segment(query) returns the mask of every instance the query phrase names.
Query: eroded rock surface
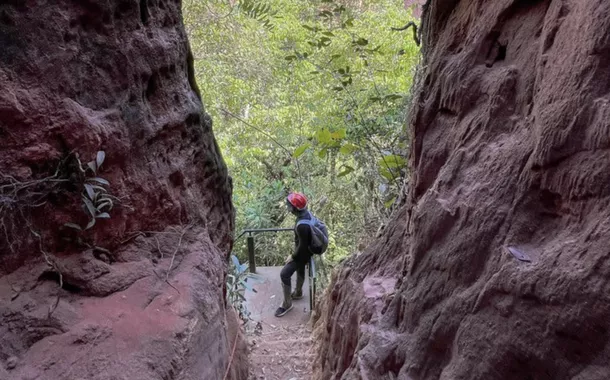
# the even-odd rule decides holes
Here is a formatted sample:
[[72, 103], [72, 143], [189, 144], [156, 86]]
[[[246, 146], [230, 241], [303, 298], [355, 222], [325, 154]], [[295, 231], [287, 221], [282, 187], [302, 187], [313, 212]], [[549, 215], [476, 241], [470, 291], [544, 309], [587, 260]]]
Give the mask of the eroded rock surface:
[[[0, 228], [0, 379], [132, 379], [224, 379], [240, 379], [247, 376], [245, 348], [236, 319], [224, 306], [225, 261], [232, 244], [233, 215], [230, 180], [214, 139], [209, 118], [203, 111], [194, 77], [188, 42], [182, 25], [180, 2], [163, 0], [55, 1], [3, 1], [0, 5], [0, 180], [3, 211]], [[97, 151], [104, 151], [107, 156], [98, 175], [109, 181], [108, 191], [117, 198], [109, 219], [98, 219], [94, 227], [83, 233], [64, 227], [65, 222], [86, 226], [88, 219], [83, 209], [74, 157], [78, 154], [83, 164], [95, 158]], [[62, 181], [22, 186], [52, 176], [58, 167]]]
[[[412, 175], [408, 201], [380, 241], [373, 244], [366, 253], [350, 259], [336, 277], [316, 327], [319, 346], [315, 374], [320, 379], [468, 379], [493, 380], [542, 379], [600, 380], [610, 378], [610, 253], [610, 92], [610, 3], [602, 0], [474, 1], [451, 1], [431, 0], [424, 11], [424, 63], [423, 84], [413, 116]], [[394, 277], [397, 285], [389, 290], [382, 284]], [[366, 293], [375, 281], [378, 291]]]

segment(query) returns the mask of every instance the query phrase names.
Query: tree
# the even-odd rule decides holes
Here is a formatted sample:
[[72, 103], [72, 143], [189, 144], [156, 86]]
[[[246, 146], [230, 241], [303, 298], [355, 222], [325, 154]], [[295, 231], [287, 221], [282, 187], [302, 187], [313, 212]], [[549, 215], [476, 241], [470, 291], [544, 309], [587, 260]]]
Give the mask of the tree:
[[[184, 0], [184, 17], [195, 58], [195, 67], [205, 106], [215, 121], [215, 132], [234, 181], [234, 201], [237, 211], [237, 229], [292, 225], [282, 205], [288, 190], [302, 191], [312, 199], [314, 212], [329, 225], [332, 240], [327, 258], [335, 262], [355, 250], [361, 238], [365, 239], [376, 231], [379, 223], [387, 218], [401, 187], [409, 142], [404, 129], [407, 97], [419, 55], [418, 47], [407, 36], [392, 31], [391, 27], [413, 20], [402, 0], [360, 1], [316, 1], [278, 0], [207, 1]], [[261, 263], [269, 265], [279, 264], [291, 248], [291, 238], [279, 235], [258, 239]]]

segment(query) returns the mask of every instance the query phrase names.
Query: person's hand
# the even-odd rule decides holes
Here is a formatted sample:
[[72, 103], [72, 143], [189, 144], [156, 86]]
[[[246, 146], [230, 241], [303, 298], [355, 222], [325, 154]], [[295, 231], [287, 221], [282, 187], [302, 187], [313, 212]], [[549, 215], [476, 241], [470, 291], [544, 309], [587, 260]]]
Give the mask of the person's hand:
[[288, 255], [288, 256], [285, 261], [285, 264], [287, 264], [293, 261], [293, 259], [292, 255]]

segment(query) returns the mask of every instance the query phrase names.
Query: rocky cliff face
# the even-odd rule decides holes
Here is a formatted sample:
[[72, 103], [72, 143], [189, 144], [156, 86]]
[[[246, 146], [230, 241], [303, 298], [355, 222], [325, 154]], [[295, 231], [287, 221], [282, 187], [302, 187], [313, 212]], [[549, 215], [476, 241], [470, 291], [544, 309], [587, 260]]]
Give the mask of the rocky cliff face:
[[[183, 26], [179, 1], [155, 0], [110, 0], [8, 1], [0, 3], [0, 306], [0, 379], [212, 379], [245, 378], [244, 343], [239, 339], [236, 318], [226, 312], [223, 293], [226, 259], [232, 243], [233, 215], [230, 180], [212, 134], [211, 121], [203, 111], [193, 73], [192, 59]], [[87, 181], [106, 189], [95, 188], [95, 192], [110, 194], [115, 207], [101, 206], [111, 218], [98, 218], [94, 227], [81, 232], [63, 225], [70, 222], [84, 227], [89, 221], [85, 201]], [[93, 180], [92, 170], [80, 171], [77, 157], [84, 167], [101, 150], [107, 155], [97, 174], [110, 184]]]
[[412, 124], [412, 176], [409, 199], [381, 239], [360, 256], [351, 258], [336, 276], [316, 327], [319, 345], [316, 367], [318, 379], [549, 379], [610, 379], [610, 206], [610, 15], [610, 3], [602, 0], [552, 0], [452, 1], [430, 0], [424, 12], [424, 59], [423, 88], [418, 97]]

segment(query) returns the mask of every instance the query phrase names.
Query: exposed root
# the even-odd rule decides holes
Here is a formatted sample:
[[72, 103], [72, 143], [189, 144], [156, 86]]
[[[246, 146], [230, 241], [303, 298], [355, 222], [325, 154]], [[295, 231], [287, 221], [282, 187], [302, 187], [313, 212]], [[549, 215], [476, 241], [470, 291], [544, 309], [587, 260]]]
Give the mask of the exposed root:
[[60, 178], [60, 173], [65, 164], [65, 160], [61, 161], [53, 175], [40, 179], [25, 181], [20, 181], [13, 176], [0, 173], [0, 228], [4, 237], [5, 243], [9, 250], [14, 253], [16, 241], [21, 240], [14, 235], [20, 230], [19, 226], [25, 224], [29, 226], [28, 219], [25, 215], [31, 210], [45, 205], [50, 194], [56, 190], [56, 185], [63, 183], [69, 182], [70, 179]]
[[166, 273], [166, 279], [164, 280], [168, 281], [169, 276], [172, 269], [173, 265], [176, 255], [179, 250], [180, 249], [182, 240], [187, 229], [184, 229], [180, 235], [177, 246], [172, 255], [170, 263], [168, 269]]

